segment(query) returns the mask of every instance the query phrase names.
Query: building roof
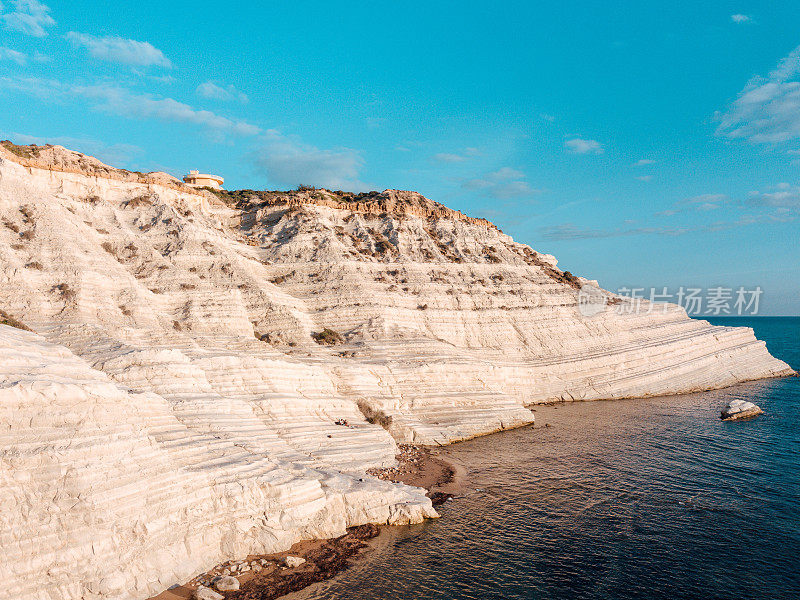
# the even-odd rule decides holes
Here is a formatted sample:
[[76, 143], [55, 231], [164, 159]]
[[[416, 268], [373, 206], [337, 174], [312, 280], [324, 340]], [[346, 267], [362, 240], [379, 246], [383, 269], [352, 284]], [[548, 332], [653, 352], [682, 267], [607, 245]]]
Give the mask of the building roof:
[[188, 182], [191, 180], [204, 179], [208, 179], [216, 181], [221, 185], [225, 180], [221, 177], [216, 175], [210, 174], [200, 174], [197, 170], [193, 170], [183, 177], [184, 182]]

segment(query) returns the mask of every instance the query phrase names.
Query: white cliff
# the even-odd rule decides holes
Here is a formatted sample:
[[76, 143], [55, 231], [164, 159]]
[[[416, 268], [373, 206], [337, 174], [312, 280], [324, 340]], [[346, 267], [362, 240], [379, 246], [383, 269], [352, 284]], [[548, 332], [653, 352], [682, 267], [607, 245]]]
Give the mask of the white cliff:
[[0, 149], [0, 309], [26, 324], [31, 333], [0, 324], [0, 570], [5, 576], [0, 598], [144, 598], [223, 561], [255, 552], [281, 551], [302, 538], [331, 537], [358, 523], [411, 523], [436, 514], [422, 491], [365, 476], [367, 468], [394, 465], [397, 442], [443, 444], [532, 422], [531, 404], [544, 401], [633, 397], [712, 389], [747, 380], [792, 374], [747, 328], [712, 327], [674, 306], [639, 312], [606, 310], [586, 319], [578, 312], [577, 282], [557, 269], [555, 259], [514, 242], [490, 223], [453, 212], [414, 193], [394, 191], [358, 196], [320, 191], [216, 195], [188, 188], [165, 174], [129, 174], [56, 146], [27, 151]]

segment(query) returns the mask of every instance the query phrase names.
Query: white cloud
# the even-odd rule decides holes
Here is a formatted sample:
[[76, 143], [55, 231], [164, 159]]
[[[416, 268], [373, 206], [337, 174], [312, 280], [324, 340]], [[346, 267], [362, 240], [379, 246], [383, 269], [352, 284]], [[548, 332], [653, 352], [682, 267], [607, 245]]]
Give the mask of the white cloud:
[[520, 197], [531, 196], [541, 191], [534, 188], [526, 181], [525, 173], [510, 167], [503, 167], [498, 170], [487, 174], [485, 177], [466, 180], [461, 184], [464, 189], [481, 192], [497, 199], [508, 199]]
[[98, 84], [85, 86], [66, 84], [56, 80], [39, 78], [0, 77], [0, 88], [14, 91], [46, 100], [67, 100], [77, 98], [86, 100], [93, 109], [133, 119], [157, 119], [168, 121], [189, 123], [206, 127], [213, 130], [246, 136], [260, 134], [261, 128], [244, 121], [230, 119], [206, 110], [197, 110], [189, 105], [170, 98], [166, 98], [153, 95], [136, 93], [129, 89], [107, 84]]
[[795, 212], [800, 213], [800, 186], [785, 183], [781, 183], [774, 187], [772, 191], [762, 193], [757, 191], [751, 192], [748, 200], [748, 204], [759, 207], [764, 207], [776, 209], [781, 213]]
[[732, 220], [721, 220], [706, 224], [693, 226], [658, 226], [622, 227], [603, 229], [579, 226], [572, 223], [566, 223], [542, 228], [541, 233], [545, 239], [556, 241], [571, 241], [589, 239], [601, 239], [619, 237], [645, 235], [678, 236], [693, 233], [702, 233], [715, 232], [762, 223], [786, 222], [793, 217], [780, 217], [772, 215], [742, 215]]
[[171, 85], [175, 83], [176, 79], [171, 75], [143, 75], [150, 80], [163, 85]]
[[508, 199], [518, 197], [530, 196], [539, 192], [540, 190], [535, 189], [526, 181], [519, 180], [521, 181], [509, 181], [497, 184], [490, 189], [489, 193], [494, 197], [500, 199]]
[[438, 153], [433, 156], [433, 159], [439, 162], [454, 163], [467, 161], [467, 157], [459, 154], [451, 153]]
[[657, 217], [672, 216], [689, 212], [693, 223], [702, 217], [696, 213], [709, 213], [720, 211], [728, 215], [732, 215], [732, 219], [715, 221], [705, 225], [696, 226], [693, 231], [717, 231], [755, 224], [770, 224], [796, 221], [800, 215], [800, 186], [786, 183], [780, 183], [769, 188], [764, 192], [752, 190], [744, 200], [730, 197], [724, 194], [705, 194], [688, 198], [674, 204], [672, 208], [656, 213]]
[[719, 209], [725, 206], [734, 206], [735, 204], [726, 194], [703, 194], [697, 196], [686, 198], [674, 203], [671, 208], [666, 210], [655, 213], [657, 217], [672, 216], [681, 213], [700, 211], [701, 212], [706, 212]]
[[732, 14], [730, 18], [732, 22], [739, 24], [747, 23], [752, 21], [752, 17], [742, 14]]
[[264, 133], [261, 147], [256, 153], [255, 164], [267, 177], [270, 183], [275, 185], [293, 187], [300, 185], [311, 185], [335, 190], [339, 189], [351, 191], [367, 191], [370, 187], [358, 179], [364, 162], [359, 152], [353, 149], [343, 148], [324, 150], [304, 143], [295, 137], [286, 136], [274, 130], [270, 130]]
[[243, 121], [233, 120], [206, 110], [197, 110], [189, 105], [170, 98], [157, 97], [150, 94], [139, 94], [125, 88], [101, 84], [90, 86], [76, 86], [72, 88], [74, 93], [96, 101], [94, 107], [99, 110], [131, 118], [156, 118], [161, 120], [192, 123], [221, 131], [225, 131], [239, 135], [255, 135], [262, 131], [258, 127]]
[[745, 139], [753, 143], [778, 143], [800, 138], [800, 82], [797, 77], [800, 72], [800, 45], [788, 55], [765, 77], [760, 76], [752, 78], [739, 93], [736, 99], [724, 110], [715, 114], [715, 118], [719, 123], [716, 134], [734, 139]]
[[595, 140], [576, 138], [565, 141], [565, 145], [569, 152], [577, 154], [600, 154], [604, 152], [602, 145]]
[[571, 223], [562, 224], [546, 227], [541, 230], [544, 239], [555, 241], [567, 241], [587, 239], [599, 239], [640, 235], [663, 235], [676, 236], [688, 233], [692, 230], [686, 227], [645, 227], [602, 229], [582, 227]]
[[0, 61], [4, 61], [6, 60], [14, 62], [20, 65], [25, 65], [27, 58], [25, 54], [6, 47], [0, 47]]
[[207, 81], [198, 85], [196, 92], [197, 94], [203, 97], [223, 101], [231, 101], [236, 100], [242, 103], [247, 103], [249, 99], [246, 94], [240, 91], [233, 85], [221, 86], [212, 81]]
[[66, 87], [56, 80], [31, 77], [0, 77], [0, 89], [4, 89], [17, 92], [44, 100], [54, 100], [63, 98], [66, 92]]
[[387, 123], [387, 119], [383, 117], [366, 117], [365, 122], [368, 127], [372, 129], [377, 129], [383, 127]]
[[158, 66], [171, 69], [172, 64], [163, 53], [148, 42], [138, 41], [115, 36], [98, 37], [88, 34], [71, 31], [65, 36], [78, 46], [85, 47], [93, 57], [107, 61], [139, 66]]
[[[14, 0], [13, 4], [15, 9], [13, 12], [7, 13], [0, 15], [0, 19], [6, 28], [36, 37], [43, 37], [47, 35], [46, 27], [54, 25], [55, 21], [49, 14], [50, 8], [36, 0]], [[2, 5], [0, 5], [0, 10], [2, 10]]]
[[635, 178], [640, 181], [644, 182], [648, 182], [652, 180], [652, 176], [650, 175], [644, 175], [642, 176], [636, 176]]
[[696, 209], [700, 211], [707, 211], [716, 210], [720, 208], [721, 207], [717, 204], [712, 203], [708, 202], [710, 203], [706, 203], [698, 204], [696, 208]]
[[663, 217], [668, 216], [672, 216], [679, 213], [680, 211], [676, 209], [669, 209], [661, 211], [655, 213], [656, 216]]
[[481, 155], [481, 151], [475, 147], [465, 147], [462, 152], [454, 153], [438, 153], [432, 156], [433, 160], [440, 162], [451, 163], [465, 162], [471, 158]]
[[685, 200], [680, 203], [701, 211], [716, 210], [729, 200], [727, 195], [723, 194], [704, 194], [692, 197]]
[[656, 161], [651, 159], [641, 159], [636, 162], [633, 166], [645, 166], [655, 164]]
[[488, 177], [495, 181], [503, 181], [513, 179], [520, 179], [525, 177], [525, 174], [521, 171], [506, 166], [501, 168], [498, 170], [489, 174]]

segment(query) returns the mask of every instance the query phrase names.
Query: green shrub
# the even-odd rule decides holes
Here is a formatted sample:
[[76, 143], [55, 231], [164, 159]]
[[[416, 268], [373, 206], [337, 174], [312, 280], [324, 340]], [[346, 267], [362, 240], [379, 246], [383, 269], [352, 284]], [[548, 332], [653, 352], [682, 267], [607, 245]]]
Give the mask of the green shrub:
[[4, 312], [5, 311], [0, 310], [0, 325], [5, 325], [28, 331], [32, 331], [25, 324]]
[[343, 343], [344, 339], [341, 334], [327, 327], [321, 332], [314, 332], [310, 335], [318, 344], [332, 346], [338, 344]]
[[33, 144], [26, 146], [13, 144], [10, 140], [3, 140], [0, 144], [9, 151], [18, 156], [24, 158], [34, 158], [39, 156], [39, 148]]
[[62, 283], [57, 285], [52, 288], [53, 291], [58, 291], [63, 299], [66, 301], [69, 301], [75, 299], [77, 295], [75, 291], [66, 283]]
[[572, 285], [574, 285], [579, 284], [579, 280], [577, 276], [573, 275], [570, 271], [564, 271], [563, 273], [563, 277], [566, 282]]
[[143, 194], [130, 199], [123, 204], [129, 208], [135, 208], [143, 206], [149, 206], [153, 204], [153, 199], [152, 195]]

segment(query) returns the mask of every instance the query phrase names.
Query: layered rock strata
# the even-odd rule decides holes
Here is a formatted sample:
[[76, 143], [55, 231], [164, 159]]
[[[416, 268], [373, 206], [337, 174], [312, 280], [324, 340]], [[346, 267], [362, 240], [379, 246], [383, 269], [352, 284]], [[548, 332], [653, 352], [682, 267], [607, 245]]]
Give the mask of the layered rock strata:
[[[367, 476], [366, 469], [394, 466], [398, 442], [444, 444], [534, 421], [529, 405], [546, 401], [633, 397], [711, 389], [753, 379], [791, 374], [747, 328], [712, 327], [671, 304], [649, 311], [606, 310], [585, 319], [578, 309], [580, 280], [558, 269], [555, 259], [515, 242], [487, 221], [464, 216], [412, 192], [394, 191], [357, 195], [325, 191], [212, 193], [188, 189], [165, 174], [131, 174], [59, 147], [0, 148], [0, 311], [31, 332], [0, 324], [0, 569], [6, 576], [1, 598], [144, 598], [221, 562], [253, 553], [280, 552], [301, 538], [339, 536], [346, 527], [367, 523], [409, 523], [436, 515], [423, 491]], [[625, 302], [604, 291], [611, 303]]]

